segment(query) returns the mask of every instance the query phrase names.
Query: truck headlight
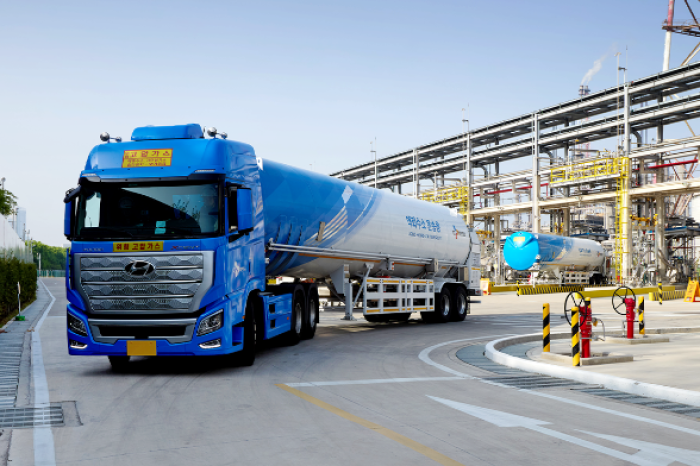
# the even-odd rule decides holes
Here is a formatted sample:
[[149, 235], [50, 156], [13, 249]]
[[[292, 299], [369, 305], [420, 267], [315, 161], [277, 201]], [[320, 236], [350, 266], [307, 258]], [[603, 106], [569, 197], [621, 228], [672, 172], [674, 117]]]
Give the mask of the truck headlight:
[[87, 337], [88, 335], [86, 327], [83, 321], [72, 315], [73, 314], [67, 313], [68, 328], [75, 333]]
[[200, 323], [197, 332], [198, 336], [204, 335], [215, 331], [223, 327], [223, 310], [221, 310], [203, 319]]

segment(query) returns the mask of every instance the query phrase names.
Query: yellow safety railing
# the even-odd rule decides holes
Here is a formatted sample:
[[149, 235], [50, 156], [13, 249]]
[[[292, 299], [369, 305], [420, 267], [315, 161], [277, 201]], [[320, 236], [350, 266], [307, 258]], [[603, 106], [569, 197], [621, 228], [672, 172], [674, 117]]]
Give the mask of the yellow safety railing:
[[458, 186], [454, 187], [447, 187], [423, 192], [419, 196], [420, 199], [430, 202], [437, 203], [442, 203], [460, 201], [468, 199], [468, 188], [465, 186]]
[[621, 167], [620, 158], [599, 158], [597, 159], [590, 159], [572, 164], [558, 167], [550, 169], [550, 184], [554, 184], [588, 179], [603, 176], [607, 176], [619, 174]]
[[468, 211], [469, 194], [469, 190], [467, 186], [454, 186], [452, 187], [446, 187], [423, 192], [419, 195], [419, 199], [433, 203], [447, 204], [445, 203], [457, 203], [457, 209], [460, 215], [467, 215]]

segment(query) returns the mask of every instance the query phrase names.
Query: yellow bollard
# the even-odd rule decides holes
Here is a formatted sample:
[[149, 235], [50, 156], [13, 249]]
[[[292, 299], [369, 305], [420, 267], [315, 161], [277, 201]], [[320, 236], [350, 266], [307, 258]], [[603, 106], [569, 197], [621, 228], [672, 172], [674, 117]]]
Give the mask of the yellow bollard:
[[638, 310], [639, 332], [640, 335], [645, 335], [644, 309], [644, 297], [640, 296], [639, 306]]
[[662, 284], [660, 281], [658, 284], [658, 290], [659, 298], [658, 300], [660, 305], [664, 304], [663, 303], [663, 289]]
[[573, 307], [571, 311], [571, 346], [572, 362], [573, 366], [580, 366], [580, 346], [579, 323], [579, 307]]
[[550, 352], [550, 306], [548, 303], [544, 303], [543, 306], [543, 352]]

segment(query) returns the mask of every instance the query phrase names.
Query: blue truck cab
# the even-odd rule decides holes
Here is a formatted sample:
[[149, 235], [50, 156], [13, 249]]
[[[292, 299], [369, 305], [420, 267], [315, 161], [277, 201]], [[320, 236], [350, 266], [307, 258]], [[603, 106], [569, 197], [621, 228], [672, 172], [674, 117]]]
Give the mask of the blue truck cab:
[[76, 188], [66, 193], [64, 233], [71, 243], [66, 266], [68, 352], [72, 355], [107, 355], [115, 371], [125, 368], [131, 356], [237, 355], [238, 362], [248, 365], [254, 362], [256, 342], [282, 335], [291, 344], [314, 335], [318, 318], [318, 291], [314, 284], [296, 283], [267, 287], [262, 189], [259, 167], [262, 163], [250, 145], [225, 139], [225, 135], [212, 130], [207, 138], [198, 124], [135, 128], [130, 142], [110, 142], [108, 134], [90, 153]]

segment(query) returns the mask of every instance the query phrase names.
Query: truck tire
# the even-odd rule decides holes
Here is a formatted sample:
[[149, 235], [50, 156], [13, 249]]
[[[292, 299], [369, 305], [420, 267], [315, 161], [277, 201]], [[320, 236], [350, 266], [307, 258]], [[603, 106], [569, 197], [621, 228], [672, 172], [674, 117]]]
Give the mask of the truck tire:
[[255, 298], [251, 295], [247, 301], [245, 317], [243, 325], [243, 348], [238, 354], [234, 353], [238, 364], [242, 366], [252, 366], [254, 363], [256, 355], [256, 342], [258, 334], [256, 330], [256, 316], [255, 307], [253, 302]]
[[303, 322], [303, 327], [301, 335], [302, 339], [312, 339], [315, 334], [319, 317], [319, 300], [318, 289], [315, 284], [311, 284], [307, 287], [305, 287], [306, 295], [306, 311]]
[[436, 293], [435, 305], [435, 309], [433, 318], [433, 322], [440, 323], [447, 323], [450, 319], [453, 300], [450, 286], [444, 285], [440, 293]]
[[126, 371], [130, 360], [130, 356], [108, 356], [109, 361], [113, 372], [121, 373]]
[[456, 322], [464, 321], [469, 311], [469, 298], [466, 289], [462, 286], [459, 285], [452, 288], [452, 306], [450, 320]]
[[291, 329], [285, 334], [286, 344], [289, 346], [293, 346], [299, 343], [302, 337], [303, 324], [303, 320], [306, 313], [305, 308], [305, 299], [303, 291], [300, 290], [294, 293], [292, 301], [292, 311], [290, 317]]

